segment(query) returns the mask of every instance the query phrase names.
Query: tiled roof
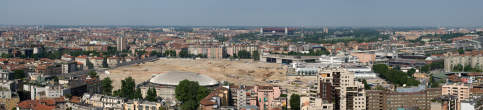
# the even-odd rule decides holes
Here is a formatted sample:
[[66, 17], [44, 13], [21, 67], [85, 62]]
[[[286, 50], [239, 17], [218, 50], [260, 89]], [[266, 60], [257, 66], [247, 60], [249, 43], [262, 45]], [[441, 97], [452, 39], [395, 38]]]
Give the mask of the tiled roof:
[[55, 109], [55, 107], [56, 103], [63, 102], [64, 102], [64, 99], [62, 98], [57, 98], [53, 99], [49, 99], [33, 100], [29, 100], [23, 101], [18, 104], [18, 107], [22, 109], [26, 109], [41, 110], [51, 110]]

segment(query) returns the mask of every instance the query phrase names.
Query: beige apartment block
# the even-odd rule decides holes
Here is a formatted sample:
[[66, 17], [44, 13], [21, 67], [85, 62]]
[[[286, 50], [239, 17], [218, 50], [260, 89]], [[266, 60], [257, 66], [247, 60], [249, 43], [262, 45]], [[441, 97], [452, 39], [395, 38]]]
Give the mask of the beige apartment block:
[[454, 95], [458, 96], [458, 101], [469, 99], [470, 94], [470, 90], [468, 85], [453, 83], [455, 84], [446, 84], [442, 86], [442, 95]]

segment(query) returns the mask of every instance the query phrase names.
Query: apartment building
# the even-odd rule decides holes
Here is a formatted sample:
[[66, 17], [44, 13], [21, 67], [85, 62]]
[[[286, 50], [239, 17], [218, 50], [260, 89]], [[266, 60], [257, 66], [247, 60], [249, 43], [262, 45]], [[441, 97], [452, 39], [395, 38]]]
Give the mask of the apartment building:
[[243, 85], [239, 86], [231, 86], [231, 88], [232, 100], [233, 104], [237, 110], [242, 110], [240, 109], [246, 107], [251, 106], [256, 106], [257, 104], [257, 98], [255, 94], [254, 96], [255, 92], [251, 89], [253, 89], [253, 86], [246, 86]]
[[29, 97], [34, 100], [38, 99], [49, 98], [58, 98], [64, 96], [64, 92], [65, 92], [68, 90], [63, 87], [59, 85], [51, 85], [43, 86], [33, 85], [29, 84], [28, 86], [27, 84], [23, 86], [25, 91], [29, 91], [31, 96]]
[[422, 91], [400, 92], [393, 91], [387, 90], [368, 90], [366, 91], [367, 99], [367, 110], [388, 110], [409, 109], [416, 109], [429, 110], [431, 106], [431, 100], [432, 100], [437, 97], [441, 96], [441, 89], [439, 88], [430, 88]]
[[462, 65], [463, 67], [469, 65], [473, 68], [477, 68], [482, 69], [483, 67], [483, 63], [482, 65], [483, 59], [483, 51], [472, 51], [470, 52], [466, 52], [465, 54], [461, 54], [449, 53], [444, 54], [445, 57], [444, 62], [444, 68], [445, 72], [451, 72], [455, 66]]
[[211, 45], [191, 45], [188, 47], [188, 51], [190, 54], [197, 55], [204, 55], [208, 58], [220, 59], [223, 58], [224, 50], [225, 49], [221, 46]]
[[127, 49], [127, 44], [128, 46], [126, 38], [123, 36], [120, 37], [118, 37], [116, 41], [117, 52], [118, 51], [122, 51], [126, 49]]
[[226, 54], [230, 56], [234, 56], [234, 55], [238, 54], [238, 52], [243, 50], [246, 51], [251, 52], [253, 54], [252, 52], [254, 51], [258, 51], [258, 46], [254, 45], [242, 44], [234, 44], [236, 45], [228, 46], [226, 48]]
[[355, 78], [354, 73], [350, 72], [345, 69], [341, 68], [331, 68], [327, 69], [320, 70], [317, 80], [319, 89], [317, 89], [319, 94], [318, 97], [325, 99], [320, 102], [334, 103], [334, 109], [349, 110], [366, 110], [366, 98], [365, 94], [364, 85], [362, 82], [356, 81]]
[[465, 100], [470, 98], [470, 88], [469, 86], [462, 83], [455, 83], [451, 84], [446, 84], [442, 86], [442, 95], [454, 95], [458, 97], [458, 102], [462, 101], [460, 100]]
[[281, 92], [280, 87], [274, 86], [255, 86], [254, 88], [254, 92], [255, 90], [257, 97], [258, 105], [259, 110], [265, 110], [265, 108], [268, 110], [270, 110], [274, 108], [281, 108], [282, 103], [283, 103], [280, 96], [281, 94]]
[[286, 99], [285, 97], [281, 97], [282, 90], [280, 87], [276, 86], [240, 86], [238, 87], [234, 87], [230, 88], [232, 92], [232, 98], [235, 108], [240, 110], [250, 108], [258, 108], [258, 110], [264, 110], [281, 109], [284, 103], [285, 105], [286, 103]]

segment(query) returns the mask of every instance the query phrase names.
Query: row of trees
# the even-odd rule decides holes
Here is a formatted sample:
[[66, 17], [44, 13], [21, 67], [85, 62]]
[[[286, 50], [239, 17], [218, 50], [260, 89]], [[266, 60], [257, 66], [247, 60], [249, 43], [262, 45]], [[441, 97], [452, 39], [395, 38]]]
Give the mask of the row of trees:
[[234, 58], [247, 59], [252, 59], [256, 61], [260, 60], [259, 56], [260, 56], [259, 52], [257, 51], [250, 52], [245, 50], [242, 50], [238, 51], [238, 53], [233, 55], [234, 56], [230, 56], [230, 58]]
[[457, 65], [453, 67], [453, 71], [458, 72], [483, 72], [483, 70], [479, 68], [478, 69], [478, 65], [476, 68], [474, 68], [470, 65], [469, 64], [464, 66], [460, 64]]
[[387, 65], [383, 64], [376, 64], [372, 66], [374, 67], [373, 68], [375, 73], [379, 73], [380, 77], [383, 78], [396, 85], [401, 86], [404, 84], [408, 85], [409, 86], [415, 86], [419, 84], [420, 82], [409, 76], [408, 73], [406, 73], [396, 69], [389, 69], [389, 67]]
[[[131, 77], [126, 78], [123, 80], [121, 80], [121, 89], [115, 91], [111, 91], [113, 90], [112, 81], [109, 77], [107, 77], [102, 80], [101, 81], [101, 86], [102, 90], [101, 93], [105, 95], [123, 97], [123, 98], [132, 99], [143, 99], [142, 94], [141, 89], [135, 85], [135, 80]], [[146, 96], [144, 99], [150, 101], [155, 101], [158, 99], [155, 88], [152, 88], [150, 87], [147, 92]]]
[[421, 69], [421, 72], [428, 73], [432, 70], [441, 69], [445, 68], [444, 67], [444, 61], [437, 61], [439, 62], [434, 62], [430, 64], [427, 64], [422, 67], [421, 67], [420, 71]]

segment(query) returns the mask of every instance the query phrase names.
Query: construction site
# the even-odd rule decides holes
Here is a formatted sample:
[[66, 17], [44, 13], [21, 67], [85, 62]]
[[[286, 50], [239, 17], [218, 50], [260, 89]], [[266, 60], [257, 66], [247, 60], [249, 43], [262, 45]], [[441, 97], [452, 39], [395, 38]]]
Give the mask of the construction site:
[[121, 87], [121, 80], [122, 80], [130, 76], [135, 80], [137, 84], [148, 80], [157, 74], [161, 74], [166, 73], [172, 71], [179, 71], [192, 72], [201, 74], [206, 75], [215, 79], [219, 81], [227, 81], [231, 83], [247, 85], [257, 85], [270, 84], [267, 82], [276, 81], [282, 81], [286, 79], [286, 75], [287, 67], [281, 64], [269, 63], [253, 61], [251, 59], [241, 60], [217, 59], [190, 59], [168, 58], [162, 58], [152, 62], [147, 62], [140, 64], [135, 64], [111, 69], [106, 71], [106, 73], [100, 74], [100, 78], [110, 77], [113, 82], [113, 86], [115, 91]]

